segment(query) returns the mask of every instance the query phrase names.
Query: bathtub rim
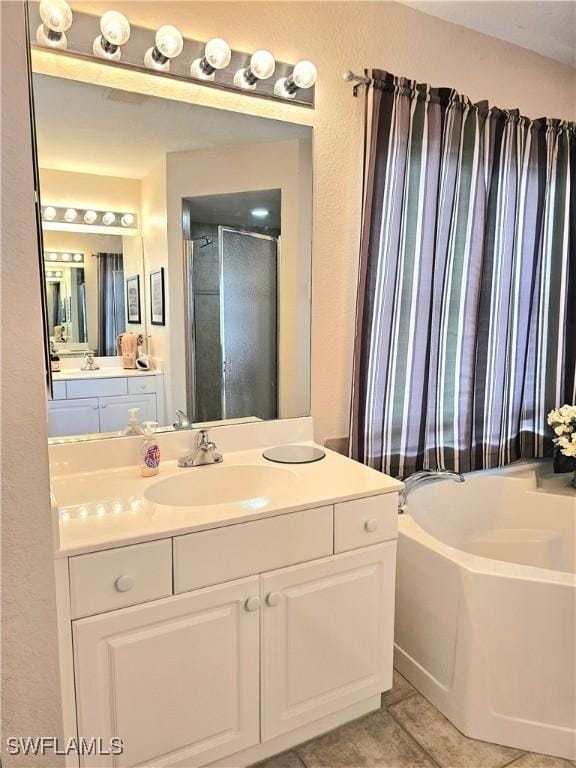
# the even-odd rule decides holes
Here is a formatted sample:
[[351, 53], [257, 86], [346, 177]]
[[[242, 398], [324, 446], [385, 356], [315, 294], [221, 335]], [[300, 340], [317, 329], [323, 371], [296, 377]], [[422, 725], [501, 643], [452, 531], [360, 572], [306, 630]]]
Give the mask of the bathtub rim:
[[[410, 513], [410, 497], [403, 513], [398, 515], [399, 537], [404, 535], [433, 550], [471, 573], [521, 579], [576, 587], [576, 573], [505, 561], [469, 553], [446, 543], [424, 529]], [[505, 467], [469, 473], [470, 477], [481, 475], [511, 475], [523, 479], [530, 479], [525, 476], [530, 475], [533, 479], [533, 490], [528, 492], [540, 492], [538, 484], [538, 471], [543, 465], [542, 460], [524, 460]], [[423, 484], [420, 488], [414, 489], [413, 493], [420, 497], [427, 487]]]

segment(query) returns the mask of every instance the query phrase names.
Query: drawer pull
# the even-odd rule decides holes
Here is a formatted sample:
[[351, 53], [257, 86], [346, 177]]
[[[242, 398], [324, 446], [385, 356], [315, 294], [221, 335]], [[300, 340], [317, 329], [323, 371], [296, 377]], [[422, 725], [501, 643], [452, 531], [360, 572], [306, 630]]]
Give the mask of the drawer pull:
[[366, 521], [364, 526], [366, 531], [371, 533], [376, 531], [379, 527], [378, 520], [374, 518], [371, 518]]
[[270, 592], [266, 598], [266, 602], [268, 606], [273, 607], [279, 604], [281, 600], [281, 592]]
[[123, 575], [118, 577], [115, 581], [115, 587], [117, 591], [122, 592], [126, 592], [133, 588], [135, 584], [135, 581], [133, 577], [127, 575]]
[[245, 609], [248, 611], [257, 611], [260, 607], [260, 598], [257, 596], [253, 596], [248, 598], [245, 602]]

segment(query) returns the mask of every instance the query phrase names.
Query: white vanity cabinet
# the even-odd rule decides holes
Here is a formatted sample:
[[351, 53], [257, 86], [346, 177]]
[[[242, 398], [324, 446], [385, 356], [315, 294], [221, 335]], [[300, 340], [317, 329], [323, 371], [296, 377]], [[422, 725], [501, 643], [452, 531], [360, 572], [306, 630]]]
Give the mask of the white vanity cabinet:
[[395, 541], [375, 547], [267, 574], [262, 577], [263, 606], [262, 611], [262, 736], [266, 741], [392, 687], [393, 608], [395, 563]]
[[121, 736], [125, 751], [114, 764], [112, 757], [84, 757], [81, 764], [100, 768], [111, 766], [172, 765], [199, 766], [257, 743], [259, 739], [259, 675], [260, 619], [258, 610], [249, 610], [247, 604], [259, 594], [259, 578], [255, 577], [74, 622], [75, 671], [77, 690], [79, 736], [101, 736], [108, 742], [112, 736]]
[[87, 399], [69, 400], [54, 400], [48, 402], [48, 437], [62, 436], [78, 434], [92, 434], [100, 431], [99, 403], [97, 397]]
[[138, 418], [140, 422], [147, 421], [156, 421], [160, 424], [164, 424], [164, 395], [162, 374], [127, 374], [122, 375], [98, 376], [92, 378], [69, 378], [59, 379], [54, 382], [54, 398], [48, 403], [48, 437], [105, 432], [113, 432], [125, 429], [128, 423], [130, 408], [139, 408]]
[[[176, 766], [191, 768], [212, 764], [243, 767], [377, 707], [380, 693], [392, 686], [392, 669], [397, 493], [391, 493], [277, 516], [69, 558], [71, 624], [78, 737], [122, 738], [124, 753], [118, 756], [83, 756], [79, 764], [93, 767]], [[338, 545], [343, 551], [335, 554], [335, 532], [339, 532]], [[201, 586], [218, 580], [218, 560], [223, 583]], [[284, 546], [272, 540], [277, 533]], [[174, 578], [168, 587], [167, 572]]]

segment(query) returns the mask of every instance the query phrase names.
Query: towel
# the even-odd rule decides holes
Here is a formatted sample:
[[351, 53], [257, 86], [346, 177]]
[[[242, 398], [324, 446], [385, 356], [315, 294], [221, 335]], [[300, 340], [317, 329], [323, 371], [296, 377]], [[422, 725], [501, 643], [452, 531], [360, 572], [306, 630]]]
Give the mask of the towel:
[[136, 369], [136, 361], [138, 354], [138, 335], [133, 333], [123, 333], [121, 337], [121, 351], [123, 367], [125, 369]]

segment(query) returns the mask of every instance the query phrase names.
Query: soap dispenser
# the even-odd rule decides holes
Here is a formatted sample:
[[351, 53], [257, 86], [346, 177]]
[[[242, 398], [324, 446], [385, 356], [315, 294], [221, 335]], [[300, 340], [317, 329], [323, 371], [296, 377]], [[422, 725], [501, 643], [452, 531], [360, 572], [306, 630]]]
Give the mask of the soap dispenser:
[[130, 416], [127, 427], [124, 432], [124, 435], [128, 436], [141, 435], [145, 433], [141, 426], [136, 415], [140, 409], [136, 407], [128, 409]]
[[155, 438], [153, 429], [159, 423], [152, 421], [143, 422], [144, 432], [144, 440], [142, 441], [140, 467], [140, 472], [141, 476], [146, 477], [152, 476], [158, 474], [160, 462], [160, 451], [159, 446]]

